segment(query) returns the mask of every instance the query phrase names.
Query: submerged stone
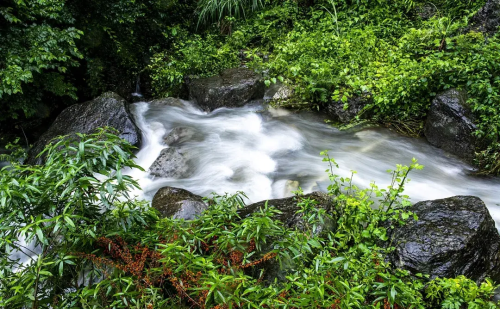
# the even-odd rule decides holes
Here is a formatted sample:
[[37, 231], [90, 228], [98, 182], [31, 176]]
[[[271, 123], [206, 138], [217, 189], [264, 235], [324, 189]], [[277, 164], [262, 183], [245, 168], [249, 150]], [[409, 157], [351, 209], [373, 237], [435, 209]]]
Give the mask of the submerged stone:
[[177, 107], [181, 108], [184, 107], [184, 104], [181, 99], [177, 98], [169, 97], [165, 98], [162, 98], [149, 101], [148, 104], [154, 106], [168, 106]]
[[177, 127], [173, 129], [172, 129], [170, 133], [166, 136], [163, 139], [164, 143], [167, 145], [171, 146], [181, 144], [194, 138], [197, 132], [192, 128], [186, 127]]

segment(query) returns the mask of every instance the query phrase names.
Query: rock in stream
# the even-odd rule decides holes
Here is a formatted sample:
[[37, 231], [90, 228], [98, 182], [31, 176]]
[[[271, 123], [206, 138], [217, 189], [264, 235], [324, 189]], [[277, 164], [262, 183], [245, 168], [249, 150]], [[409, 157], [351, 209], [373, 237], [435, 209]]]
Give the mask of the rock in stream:
[[149, 169], [151, 175], [159, 177], [178, 178], [176, 179], [188, 177], [190, 172], [189, 165], [189, 160], [186, 153], [182, 150], [176, 147], [170, 147], [162, 150], [159, 156], [153, 163]]

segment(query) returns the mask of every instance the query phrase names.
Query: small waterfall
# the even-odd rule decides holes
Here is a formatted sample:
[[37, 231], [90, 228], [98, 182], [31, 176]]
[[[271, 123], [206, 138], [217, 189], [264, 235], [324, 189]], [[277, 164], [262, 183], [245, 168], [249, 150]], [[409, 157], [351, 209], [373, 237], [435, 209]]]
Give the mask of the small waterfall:
[[[150, 201], [158, 189], [164, 186], [180, 187], [206, 197], [212, 192], [225, 193], [245, 192], [251, 202], [288, 196], [299, 186], [306, 192], [317, 190], [326, 190], [329, 183], [328, 177], [325, 171], [328, 167], [319, 154], [323, 150], [328, 150], [331, 157], [335, 158], [341, 168], [334, 172], [342, 177], [349, 177], [352, 170], [358, 171], [353, 180], [360, 187], [368, 187], [373, 180], [381, 188], [388, 187], [391, 178], [386, 170], [395, 168], [396, 164], [409, 164], [413, 156], [426, 167], [421, 171], [413, 171], [410, 175], [411, 181], [406, 187], [405, 193], [410, 196], [412, 202], [442, 198], [458, 195], [474, 195], [480, 197], [486, 204], [498, 227], [500, 222], [500, 179], [475, 177], [471, 175], [472, 167], [453, 156], [428, 144], [424, 139], [408, 138], [383, 128], [376, 128], [347, 132], [338, 130], [325, 124], [321, 115], [309, 113], [291, 113], [285, 110], [264, 109], [260, 106], [247, 106], [239, 108], [221, 108], [207, 114], [191, 103], [184, 101], [184, 106], [176, 106], [142, 103], [131, 105], [138, 125], [143, 133], [143, 145], [135, 160], [147, 172], [133, 171], [131, 175], [139, 181], [143, 190], [134, 194]], [[176, 145], [190, 156], [189, 167], [192, 173], [183, 179], [153, 177], [147, 171], [163, 149], [168, 147], [162, 140], [176, 127], [188, 128], [197, 133], [193, 138]]]
[[138, 73], [137, 77], [136, 82], [135, 92], [131, 94], [133, 95], [131, 96], [142, 98], [143, 96], [140, 89], [140, 76]]

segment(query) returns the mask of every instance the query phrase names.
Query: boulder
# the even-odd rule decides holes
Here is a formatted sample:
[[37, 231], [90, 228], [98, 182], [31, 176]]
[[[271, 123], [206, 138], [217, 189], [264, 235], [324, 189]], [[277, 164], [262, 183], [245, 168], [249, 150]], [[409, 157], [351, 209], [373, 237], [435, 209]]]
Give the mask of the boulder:
[[160, 189], [154, 196], [152, 202], [152, 207], [158, 210], [162, 219], [167, 217], [175, 219], [193, 220], [205, 210], [207, 209], [207, 205], [200, 196], [194, 194], [186, 190], [167, 186]]
[[497, 31], [500, 24], [500, 0], [488, 0], [484, 6], [474, 15], [470, 22], [471, 26], [469, 29], [483, 32], [492, 33]]
[[263, 99], [265, 90], [265, 86], [261, 77], [251, 70], [244, 68], [236, 68], [223, 71], [220, 76], [216, 76], [205, 78], [194, 79], [188, 84], [189, 92], [189, 98], [194, 101], [205, 110], [210, 111], [223, 107], [240, 107], [252, 100]]
[[189, 160], [185, 152], [175, 147], [171, 147], [169, 148], [163, 149], [157, 159], [153, 163], [149, 169], [151, 175], [159, 177], [176, 178], [178, 179], [188, 177], [190, 171], [189, 166]]
[[165, 98], [155, 99], [148, 102], [149, 105], [156, 106], [167, 106], [180, 107], [180, 108], [184, 107], [184, 105], [181, 99], [178, 98], [169, 97]]
[[395, 267], [407, 269], [414, 274], [419, 273], [430, 274], [431, 278], [440, 277], [455, 277], [459, 275], [464, 275], [479, 282], [488, 277], [496, 281], [500, 280], [500, 236], [494, 222], [485, 205], [479, 198], [472, 196], [457, 196], [443, 199], [418, 202], [409, 209], [419, 217], [417, 221], [409, 221], [405, 226], [397, 227], [392, 233], [393, 237], [392, 243], [396, 248], [389, 259]]
[[467, 97], [465, 92], [454, 89], [451, 89], [436, 96], [432, 103], [425, 123], [424, 132], [425, 136], [430, 144], [443, 149], [464, 159], [470, 162], [474, 159], [476, 144], [476, 139], [473, 133], [476, 129], [476, 125], [473, 122], [473, 116], [471, 111], [467, 104]]
[[192, 128], [186, 127], [177, 127], [173, 129], [172, 129], [170, 133], [166, 136], [163, 139], [164, 143], [167, 145], [171, 146], [181, 144], [192, 139], [193, 139], [197, 132]]
[[87, 134], [92, 133], [98, 128], [106, 126], [112, 127], [118, 130], [120, 137], [125, 139], [133, 145], [140, 146], [141, 139], [141, 135], [140, 131], [134, 122], [134, 120], [128, 109], [128, 104], [122, 97], [112, 92], [108, 92], [103, 94], [95, 99], [85, 103], [72, 105], [61, 112], [49, 129], [43, 134], [30, 150], [26, 162], [28, 164], [41, 164], [43, 160], [36, 157], [52, 139], [58, 136], [79, 133]]
[[366, 96], [360, 96], [349, 98], [347, 102], [347, 109], [344, 108], [345, 103], [341, 101], [336, 101], [330, 102], [325, 106], [324, 111], [330, 119], [336, 122], [345, 124], [349, 123], [357, 117], [358, 115], [363, 118], [365, 118], [370, 115], [366, 113], [361, 114], [366, 106], [372, 102], [371, 96]]

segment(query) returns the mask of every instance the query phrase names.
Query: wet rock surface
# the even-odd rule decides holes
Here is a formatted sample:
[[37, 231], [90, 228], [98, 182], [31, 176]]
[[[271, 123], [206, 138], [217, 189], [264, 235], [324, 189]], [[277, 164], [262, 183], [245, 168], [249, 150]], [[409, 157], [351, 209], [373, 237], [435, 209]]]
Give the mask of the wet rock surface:
[[121, 97], [115, 93], [111, 92], [107, 92], [93, 100], [85, 103], [72, 105], [61, 112], [49, 129], [43, 134], [30, 150], [26, 163], [29, 164], [41, 164], [43, 160], [40, 158], [35, 158], [53, 138], [62, 135], [67, 135], [77, 133], [89, 134], [95, 132], [97, 128], [108, 126], [112, 127], [118, 130], [120, 137], [125, 139], [133, 145], [139, 146], [141, 141], [141, 134], [128, 110], [128, 103]]
[[340, 101], [330, 102], [325, 106], [325, 112], [331, 120], [341, 123], [346, 124], [350, 122], [355, 119], [359, 114], [360, 118], [365, 118], [369, 116], [369, 113], [365, 112], [362, 112], [366, 105], [371, 103], [371, 99], [367, 96], [361, 96], [357, 97], [349, 98], [347, 102], [348, 107], [344, 110], [344, 102]]
[[159, 177], [176, 178], [183, 178], [188, 177], [190, 172], [189, 165], [189, 160], [186, 153], [182, 150], [176, 147], [172, 147], [163, 149], [158, 157], [153, 163], [149, 169], [151, 175]]
[[479, 282], [488, 276], [496, 281], [500, 280], [500, 236], [490, 215], [485, 205], [479, 198], [472, 196], [456, 196], [449, 198], [416, 203], [409, 209], [418, 215], [418, 221], [410, 221], [405, 226], [396, 228], [392, 233], [395, 250], [389, 259], [394, 266], [408, 270], [415, 274], [420, 273], [428, 274], [432, 277], [455, 277], [459, 275], [464, 275]]
[[189, 91], [189, 98], [197, 103], [203, 109], [209, 111], [223, 107], [239, 107], [252, 100], [264, 99], [265, 86], [261, 77], [251, 70], [244, 68], [235, 68], [223, 71], [220, 76], [215, 76], [207, 78], [201, 78], [192, 80], [188, 85]]
[[276, 84], [272, 84], [268, 87], [267, 87], [265, 91], [264, 100], [281, 101], [285, 101], [293, 97], [294, 91], [292, 88], [282, 83], [278, 82]]
[[173, 129], [172, 129], [170, 133], [163, 138], [164, 143], [167, 145], [171, 146], [178, 145], [193, 139], [197, 139], [199, 136], [198, 132], [192, 128], [186, 127], [177, 127]]
[[492, 33], [497, 31], [500, 24], [500, 0], [488, 0], [486, 3], [477, 13], [471, 20], [470, 24], [472, 25], [471, 30], [486, 32]]
[[149, 101], [148, 104], [155, 106], [169, 106], [178, 107], [182, 108], [184, 105], [181, 99], [177, 98], [169, 97], [165, 98], [162, 98]]
[[207, 209], [207, 206], [201, 197], [181, 188], [167, 187], [163, 187], [155, 194], [152, 203], [152, 207], [156, 209], [160, 212], [161, 217], [165, 218], [167, 217], [175, 219], [193, 220], [205, 210]]
[[476, 143], [476, 139], [473, 134], [476, 129], [471, 111], [467, 104], [467, 100], [466, 93], [455, 89], [451, 89], [438, 95], [433, 101], [427, 117], [424, 129], [424, 134], [430, 144], [443, 149], [464, 159], [470, 162], [474, 158]]

